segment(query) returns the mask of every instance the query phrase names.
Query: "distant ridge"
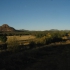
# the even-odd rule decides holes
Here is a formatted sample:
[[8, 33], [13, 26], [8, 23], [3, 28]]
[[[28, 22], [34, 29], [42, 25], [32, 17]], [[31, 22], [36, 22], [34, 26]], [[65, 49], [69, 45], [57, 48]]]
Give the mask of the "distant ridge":
[[14, 28], [9, 26], [10, 25], [4, 24], [1, 26], [0, 25], [0, 30], [1, 32], [4, 31], [2, 32], [7, 31], [12, 31], [10, 32], [15, 31], [16, 31]]

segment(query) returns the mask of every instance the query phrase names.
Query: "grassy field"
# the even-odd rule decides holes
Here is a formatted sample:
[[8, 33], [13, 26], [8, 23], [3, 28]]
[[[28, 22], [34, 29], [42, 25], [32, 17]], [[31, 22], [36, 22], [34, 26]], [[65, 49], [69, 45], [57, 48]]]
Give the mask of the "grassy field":
[[35, 39], [37, 37], [30, 35], [25, 35], [21, 36], [7, 36], [7, 42], [10, 42], [11, 40], [14, 41], [15, 40], [19, 42], [20, 43], [29, 44], [29, 41]]
[[7, 36], [8, 40], [12, 38], [15, 38], [20, 41], [23, 40], [28, 40], [36, 38], [34, 37], [36, 36], [28, 35], [25, 35], [21, 36]]
[[[40, 38], [36, 38], [35, 36], [29, 35], [24, 35], [22, 36], [7, 36], [7, 42], [13, 42], [11, 41], [15, 42], [14, 41], [18, 41], [19, 45], [20, 44], [28, 45], [31, 40], [35, 41], [36, 44], [36, 42], [40, 42], [44, 41], [42, 37], [42, 39]], [[66, 44], [70, 43], [70, 40], [65, 41], [67, 42], [57, 42], [54, 44]], [[67, 39], [67, 37], [62, 37], [62, 39]], [[17, 43], [18, 42], [16, 42], [16, 43]]]

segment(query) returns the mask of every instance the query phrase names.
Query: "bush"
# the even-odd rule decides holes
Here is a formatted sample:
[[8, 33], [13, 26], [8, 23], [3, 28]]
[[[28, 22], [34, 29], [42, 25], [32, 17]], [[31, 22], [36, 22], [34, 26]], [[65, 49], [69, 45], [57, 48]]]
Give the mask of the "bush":
[[36, 45], [37, 44], [33, 41], [32, 40], [29, 44], [30, 49], [34, 48]]
[[15, 37], [11, 38], [11, 39], [7, 41], [8, 46], [7, 47], [9, 51], [13, 51], [14, 52], [19, 50], [19, 44], [16, 38], [17, 37]]
[[52, 38], [46, 38], [46, 44], [48, 44], [52, 43]]
[[62, 41], [62, 36], [61, 38], [60, 34], [54, 33], [54, 35], [52, 35], [52, 42], [58, 42]]
[[2, 36], [0, 36], [0, 41], [2, 42], [6, 42], [7, 41], [7, 37], [4, 35]]
[[52, 41], [53, 42], [58, 42], [62, 41], [62, 38], [54, 37]]
[[47, 33], [45, 40], [46, 38], [46, 44], [55, 43], [53, 42], [58, 42], [62, 41], [62, 38], [60, 34], [58, 33], [52, 33], [54, 34], [49, 35], [51, 34], [48, 35]]

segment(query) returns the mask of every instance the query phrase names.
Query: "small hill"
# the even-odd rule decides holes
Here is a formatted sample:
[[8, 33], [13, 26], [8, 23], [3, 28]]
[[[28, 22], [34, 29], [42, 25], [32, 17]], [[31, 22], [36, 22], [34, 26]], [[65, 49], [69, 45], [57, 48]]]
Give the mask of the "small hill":
[[4, 24], [1, 26], [0, 27], [0, 31], [15, 31], [15, 29], [14, 28], [9, 26], [10, 25]]

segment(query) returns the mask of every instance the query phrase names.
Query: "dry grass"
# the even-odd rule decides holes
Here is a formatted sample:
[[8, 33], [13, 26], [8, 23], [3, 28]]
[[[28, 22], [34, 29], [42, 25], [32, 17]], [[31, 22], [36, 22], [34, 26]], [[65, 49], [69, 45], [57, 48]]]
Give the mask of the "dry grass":
[[28, 35], [24, 35], [22, 36], [7, 36], [8, 39], [16, 37], [15, 38], [18, 40], [25, 40], [34, 39], [35, 37], [36, 36]]
[[[9, 42], [11, 40], [15, 40], [16, 39], [20, 44], [23, 43], [21, 44], [25, 43], [23, 44], [29, 44], [28, 41], [28, 40], [32, 40], [36, 38], [35, 36], [29, 35], [24, 35], [22, 36], [7, 36], [7, 42]], [[26, 39], [26, 43], [25, 41]]]
[[62, 39], [68, 39], [67, 36], [63, 36], [65, 37], [62, 37]]
[[[36, 43], [40, 42], [41, 43], [45, 42], [45, 38], [44, 37], [39, 39], [39, 38], [34, 37], [36, 36], [28, 35], [25, 35], [21, 36], [7, 36], [7, 42], [10, 42], [12, 40], [16, 40], [20, 43], [18, 44], [24, 44], [25, 45], [29, 44], [30, 41], [34, 41]], [[58, 42], [54, 43], [57, 45], [62, 44], [70, 44], [70, 40], [65, 41], [67, 42]], [[61, 38], [63, 39], [67, 39], [66, 35], [65, 37]]]

